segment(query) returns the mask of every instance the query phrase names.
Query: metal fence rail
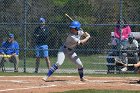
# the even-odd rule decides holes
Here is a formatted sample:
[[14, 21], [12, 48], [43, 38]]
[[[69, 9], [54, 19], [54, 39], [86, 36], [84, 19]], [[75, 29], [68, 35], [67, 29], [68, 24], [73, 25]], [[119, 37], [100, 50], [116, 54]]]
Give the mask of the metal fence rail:
[[[46, 43], [49, 47], [49, 54], [52, 64], [55, 63], [58, 49], [61, 46], [69, 32], [69, 26], [70, 20], [65, 17], [65, 13], [69, 14], [74, 20], [80, 21], [82, 25], [82, 29], [88, 32], [92, 37], [86, 45], [80, 46], [75, 50], [83, 62], [86, 69], [86, 73], [93, 73], [99, 70], [103, 72], [103, 73], [107, 71], [107, 66], [106, 68], [107, 61], [105, 57], [99, 58], [102, 56], [107, 56], [111, 50], [111, 46], [107, 44], [111, 42], [111, 32], [113, 32], [116, 25], [116, 21], [119, 20], [126, 19], [131, 28], [133, 32], [139, 32], [140, 26], [139, 21], [140, 23], [140, 16], [139, 12], [140, 6], [139, 7], [140, 1], [130, 0], [61, 0], [7, 0], [0, 0], [0, 33], [1, 31], [0, 38], [0, 43], [5, 40], [6, 40], [9, 33], [13, 33], [15, 35], [15, 39], [19, 42], [20, 48], [20, 56], [19, 54], [20, 62], [19, 67], [21, 72], [34, 72], [35, 66], [35, 46], [33, 40], [33, 32], [36, 27], [40, 25], [39, 20], [40, 17], [44, 17], [46, 20], [45, 26], [46, 25], [49, 31], [49, 35], [47, 41], [46, 39]], [[41, 60], [39, 70], [40, 73], [43, 73], [47, 71], [47, 67], [43, 58]], [[62, 73], [65, 68], [72, 69], [76, 67], [72, 65], [74, 64], [69, 63], [69, 60], [65, 60], [64, 65], [62, 65]], [[10, 64], [7, 64], [7, 69], [14, 67]], [[121, 27], [128, 24], [119, 24]], [[75, 69], [71, 72], [77, 72]]]

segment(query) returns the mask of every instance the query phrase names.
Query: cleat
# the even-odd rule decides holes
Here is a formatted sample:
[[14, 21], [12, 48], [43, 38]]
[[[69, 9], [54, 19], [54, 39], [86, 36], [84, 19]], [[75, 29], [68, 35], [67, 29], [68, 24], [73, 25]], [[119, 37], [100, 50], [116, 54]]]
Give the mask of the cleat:
[[48, 76], [46, 76], [41, 79], [46, 82], [48, 81]]
[[88, 80], [84, 78], [82, 78], [81, 77], [80, 81], [84, 82]]
[[126, 70], [127, 72], [127, 67], [125, 67], [120, 70], [125, 72]]

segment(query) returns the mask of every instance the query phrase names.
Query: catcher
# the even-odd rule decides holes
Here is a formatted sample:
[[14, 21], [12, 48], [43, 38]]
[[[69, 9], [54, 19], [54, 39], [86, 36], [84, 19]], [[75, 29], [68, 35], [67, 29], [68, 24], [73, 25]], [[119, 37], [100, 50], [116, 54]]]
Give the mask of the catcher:
[[[139, 48], [138, 50], [139, 45], [138, 47], [138, 42], [133, 35], [132, 33], [130, 36], [129, 34], [128, 41], [125, 43], [127, 44], [123, 47], [122, 52], [123, 52], [122, 55], [122, 59], [123, 59], [125, 63], [129, 63], [134, 64], [138, 62], [139, 61], [138, 52]], [[122, 72], [124, 70], [125, 72], [125, 69], [134, 70], [136, 69], [132, 67], [130, 68], [128, 68], [124, 67], [126, 68], [122, 68]]]
[[118, 66], [122, 66], [127, 67], [131, 66], [136, 68], [140, 67], [140, 60], [138, 63], [134, 64], [126, 64], [121, 61], [122, 60], [117, 60], [116, 58], [115, 62], [116, 60], [116, 65]]
[[[43, 80], [46, 81], [47, 81], [48, 77], [50, 77], [63, 63], [66, 56], [68, 58], [77, 66], [78, 70], [78, 71], [80, 78], [81, 81], [85, 81], [86, 80], [82, 77], [84, 76], [83, 73], [83, 65], [81, 61], [75, 52], [74, 49], [77, 45], [80, 45], [85, 43], [89, 40], [90, 36], [90, 34], [86, 33], [88, 32], [83, 32], [84, 31], [80, 29], [81, 25], [79, 22], [80, 21], [72, 21], [70, 24], [70, 32], [67, 38], [66, 39], [65, 44], [64, 42], [63, 46], [61, 46], [59, 51], [58, 54], [57, 58], [57, 62], [53, 65], [52, 66], [49, 70], [47, 74], [48, 75], [44, 77]], [[84, 33], [85, 33], [85, 37], [86, 36], [84, 39], [80, 39], [83, 34], [84, 36]]]
[[[121, 61], [122, 60], [115, 59], [115, 62], [117, 66], [132, 67], [137, 68], [139, 68], [140, 66], [140, 61], [135, 64], [126, 64]], [[140, 80], [138, 80], [137, 83], [140, 83]], [[127, 69], [126, 70], [127, 72]], [[138, 72], [139, 72], [139, 71], [138, 70]]]

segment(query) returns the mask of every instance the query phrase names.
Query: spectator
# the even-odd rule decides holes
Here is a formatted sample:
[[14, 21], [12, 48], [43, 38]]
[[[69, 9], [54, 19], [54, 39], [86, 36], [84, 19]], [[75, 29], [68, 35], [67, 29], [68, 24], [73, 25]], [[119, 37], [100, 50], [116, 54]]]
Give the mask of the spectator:
[[4, 62], [7, 60], [10, 62], [14, 63], [14, 72], [18, 72], [19, 57], [19, 46], [18, 42], [14, 40], [14, 34], [9, 34], [9, 36], [7, 40], [7, 41], [2, 42], [2, 45], [0, 51], [0, 60], [1, 64], [0, 64], [2, 68], [4, 66]]
[[[117, 22], [116, 27], [114, 29], [114, 35], [116, 40], [117, 46], [120, 45], [124, 46], [126, 43], [128, 39], [128, 37], [131, 33], [131, 29], [129, 25], [128, 24], [124, 18], [121, 22], [120, 20], [118, 21]], [[122, 24], [122, 28], [121, 26]]]
[[[140, 65], [140, 61], [139, 61], [136, 63], [130, 64], [126, 64], [120, 60], [116, 59], [115, 62], [116, 60], [116, 65], [119, 66], [123, 66], [127, 68], [128, 67], [133, 67], [137, 69], [138, 69], [137, 73], [140, 74], [140, 69], [139, 71]], [[140, 80], [136, 80], [138, 81], [136, 82], [140, 84]], [[126, 71], [127, 71], [127, 69], [123, 70]]]
[[46, 20], [45, 19], [41, 17], [39, 20], [40, 24], [39, 26], [35, 28], [33, 35], [33, 40], [35, 44], [36, 54], [36, 60], [35, 73], [38, 73], [38, 70], [40, 62], [40, 58], [43, 57], [45, 58], [46, 63], [48, 67], [49, 70], [50, 66], [50, 62], [48, 52], [48, 44], [47, 46], [46, 42], [48, 35], [48, 30], [46, 26], [45, 27], [45, 22]]

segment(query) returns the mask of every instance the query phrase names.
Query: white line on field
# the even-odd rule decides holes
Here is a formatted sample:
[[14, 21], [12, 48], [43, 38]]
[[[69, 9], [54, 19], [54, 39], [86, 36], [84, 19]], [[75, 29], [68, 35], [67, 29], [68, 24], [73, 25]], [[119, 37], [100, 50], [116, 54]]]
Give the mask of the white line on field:
[[33, 87], [21, 88], [10, 89], [0, 90], [0, 92], [8, 91], [21, 90], [25, 90], [38, 88], [45, 88], [54, 87], [58, 85], [50, 85], [48, 86], [39, 86]]
[[30, 83], [24, 80], [0, 80], [0, 82], [8, 82], [21, 83]]
[[82, 82], [81, 83], [79, 82], [74, 82], [71, 81], [67, 82], [66, 83], [70, 84], [78, 85], [87, 84]]

